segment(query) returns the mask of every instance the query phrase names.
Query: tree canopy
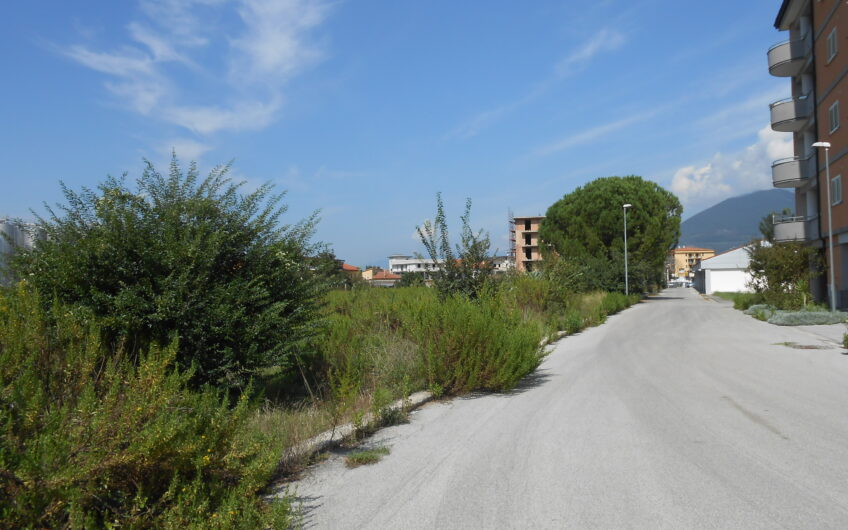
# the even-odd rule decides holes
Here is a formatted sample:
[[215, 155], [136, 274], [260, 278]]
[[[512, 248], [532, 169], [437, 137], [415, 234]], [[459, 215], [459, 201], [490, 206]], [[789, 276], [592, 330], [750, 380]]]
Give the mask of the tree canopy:
[[614, 176], [594, 180], [568, 194], [550, 206], [540, 228], [543, 255], [554, 253], [580, 271], [580, 285], [585, 289], [624, 290], [624, 247], [623, 204], [632, 204], [627, 213], [627, 239], [630, 284], [635, 288], [645, 289], [662, 282], [667, 252], [677, 244], [680, 233], [680, 219], [682, 207], [677, 197], [657, 184], [637, 176]]

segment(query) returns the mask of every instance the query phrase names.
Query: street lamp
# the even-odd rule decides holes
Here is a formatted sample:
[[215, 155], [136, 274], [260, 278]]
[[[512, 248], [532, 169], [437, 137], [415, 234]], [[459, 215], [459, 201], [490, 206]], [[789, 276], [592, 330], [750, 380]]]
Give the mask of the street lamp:
[[835, 291], [834, 266], [833, 245], [832, 214], [831, 189], [831, 185], [829, 173], [829, 149], [832, 145], [828, 142], [814, 142], [811, 147], [816, 147], [825, 148], [826, 188], [828, 228], [828, 240], [829, 251], [828, 262], [830, 285], [830, 306], [831, 312], [835, 312], [835, 304], [836, 300]]
[[627, 209], [633, 206], [628, 203], [623, 205], [624, 219], [624, 254], [625, 276], [625, 291], [626, 295], [629, 295], [629, 284], [628, 267], [627, 244]]

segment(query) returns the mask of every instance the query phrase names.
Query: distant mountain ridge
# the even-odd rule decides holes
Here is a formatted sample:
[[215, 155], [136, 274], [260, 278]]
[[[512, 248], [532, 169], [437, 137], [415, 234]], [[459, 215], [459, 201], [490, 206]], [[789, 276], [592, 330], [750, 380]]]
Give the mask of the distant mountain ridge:
[[794, 209], [794, 198], [793, 193], [778, 189], [770, 189], [751, 193], [727, 199], [694, 215], [681, 223], [680, 245], [691, 246], [714, 249], [718, 253], [743, 245], [756, 237], [760, 237], [758, 226], [761, 219], [771, 212], [779, 212], [786, 208]]

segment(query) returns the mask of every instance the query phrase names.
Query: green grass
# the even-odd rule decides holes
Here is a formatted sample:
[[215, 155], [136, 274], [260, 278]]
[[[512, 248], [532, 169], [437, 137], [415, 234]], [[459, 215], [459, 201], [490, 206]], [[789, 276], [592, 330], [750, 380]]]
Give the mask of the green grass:
[[753, 305], [762, 304], [764, 299], [762, 294], [758, 293], [730, 292], [714, 292], [712, 295], [723, 299], [732, 301], [735, 309], [742, 310], [744, 311]]
[[347, 455], [345, 459], [345, 463], [348, 468], [355, 468], [364, 465], [370, 465], [379, 462], [382, 458], [390, 453], [389, 448], [382, 446], [373, 448], [354, 451]]

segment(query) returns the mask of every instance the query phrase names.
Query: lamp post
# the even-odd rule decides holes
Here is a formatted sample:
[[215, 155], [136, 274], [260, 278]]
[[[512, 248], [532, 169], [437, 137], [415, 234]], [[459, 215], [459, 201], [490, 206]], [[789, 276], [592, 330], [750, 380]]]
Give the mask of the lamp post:
[[831, 187], [831, 183], [829, 173], [829, 149], [832, 145], [828, 142], [814, 142], [811, 147], [824, 148], [825, 152], [826, 184], [828, 231], [828, 262], [830, 290], [830, 306], [831, 312], [835, 312], [836, 292], [835, 290], [833, 244], [832, 216]]
[[624, 219], [624, 254], [625, 276], [625, 291], [626, 295], [629, 295], [629, 284], [628, 265], [627, 242], [627, 209], [631, 207], [631, 204], [628, 203], [623, 205]]

